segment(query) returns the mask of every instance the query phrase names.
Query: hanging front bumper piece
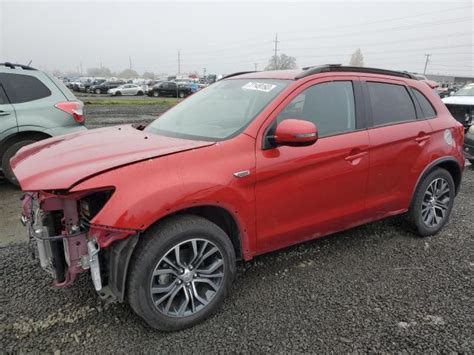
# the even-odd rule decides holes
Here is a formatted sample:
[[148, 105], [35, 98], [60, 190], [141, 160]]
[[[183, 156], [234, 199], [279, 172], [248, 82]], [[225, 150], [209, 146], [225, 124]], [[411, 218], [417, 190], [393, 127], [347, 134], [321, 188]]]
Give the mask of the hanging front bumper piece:
[[[103, 226], [96, 226], [82, 215], [80, 200], [92, 192], [61, 195], [42, 192], [39, 193], [26, 193], [23, 198], [21, 222], [27, 227], [31, 245], [35, 247], [41, 267], [54, 278], [53, 284], [57, 287], [67, 287], [73, 283], [78, 274], [89, 271], [95, 288], [99, 295], [119, 300], [123, 300], [123, 292], [115, 294], [109, 290], [115, 290], [117, 285], [109, 285], [108, 280], [116, 280], [117, 276], [112, 274], [116, 268], [109, 268], [111, 256], [115, 247], [122, 244], [118, 242], [132, 235], [137, 235], [136, 231], [119, 229]], [[128, 265], [127, 259], [124, 264]]]

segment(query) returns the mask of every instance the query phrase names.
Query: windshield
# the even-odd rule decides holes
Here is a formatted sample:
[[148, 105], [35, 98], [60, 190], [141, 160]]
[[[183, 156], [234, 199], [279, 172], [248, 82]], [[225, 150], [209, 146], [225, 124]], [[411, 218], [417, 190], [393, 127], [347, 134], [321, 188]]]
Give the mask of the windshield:
[[292, 82], [288, 80], [281, 80], [259, 79], [252, 80], [246, 79], [233, 79], [218, 82], [195, 94], [165, 113], [149, 125], [145, 130], [153, 133], [180, 138], [210, 140], [224, 140], [242, 131], [258, 114], [272, 100], [287, 86]]
[[465, 86], [453, 94], [455, 96], [474, 96], [474, 85], [472, 84], [470, 84]]

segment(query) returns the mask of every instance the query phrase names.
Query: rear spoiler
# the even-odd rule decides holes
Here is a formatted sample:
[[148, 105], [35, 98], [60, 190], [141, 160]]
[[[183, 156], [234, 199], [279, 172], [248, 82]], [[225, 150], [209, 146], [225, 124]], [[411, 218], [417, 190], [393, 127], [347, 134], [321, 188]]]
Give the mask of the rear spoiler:
[[423, 82], [427, 84], [430, 88], [434, 89], [440, 86], [439, 85], [437, 82], [430, 80], [420, 80]]

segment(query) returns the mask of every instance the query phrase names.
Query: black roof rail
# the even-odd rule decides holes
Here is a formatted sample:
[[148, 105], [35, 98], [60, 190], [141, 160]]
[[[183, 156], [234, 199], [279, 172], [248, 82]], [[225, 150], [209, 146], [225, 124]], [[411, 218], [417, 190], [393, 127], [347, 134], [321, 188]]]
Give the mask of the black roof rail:
[[326, 65], [310, 67], [303, 68], [303, 72], [302, 72], [295, 77], [296, 80], [315, 74], [319, 73], [328, 72], [356, 72], [378, 74], [394, 76], [412, 79], [418, 80], [415, 76], [405, 71], [397, 71], [377, 68], [361, 67], [347, 66], [343, 66], [340, 64], [328, 64]]
[[16, 69], [14, 68], [19, 67], [24, 70], [38, 70], [36, 69], [26, 65], [12, 63], [8, 62], [3, 62], [5, 63], [0, 63], [0, 66], [4, 66], [8, 67], [12, 69]]
[[221, 80], [236, 76], [246, 74], [252, 73], [256, 73], [258, 71], [240, 71], [242, 72], [237, 72], [229, 74], [225, 76], [223, 76]]

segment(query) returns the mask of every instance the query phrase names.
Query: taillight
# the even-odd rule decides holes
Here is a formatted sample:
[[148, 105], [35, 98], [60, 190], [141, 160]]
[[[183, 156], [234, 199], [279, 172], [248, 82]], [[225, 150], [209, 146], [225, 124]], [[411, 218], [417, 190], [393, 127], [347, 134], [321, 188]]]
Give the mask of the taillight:
[[82, 102], [74, 101], [69, 101], [65, 102], [61, 102], [56, 104], [55, 107], [71, 115], [72, 115], [73, 119], [79, 123], [83, 123], [85, 119], [83, 111], [83, 106]]

